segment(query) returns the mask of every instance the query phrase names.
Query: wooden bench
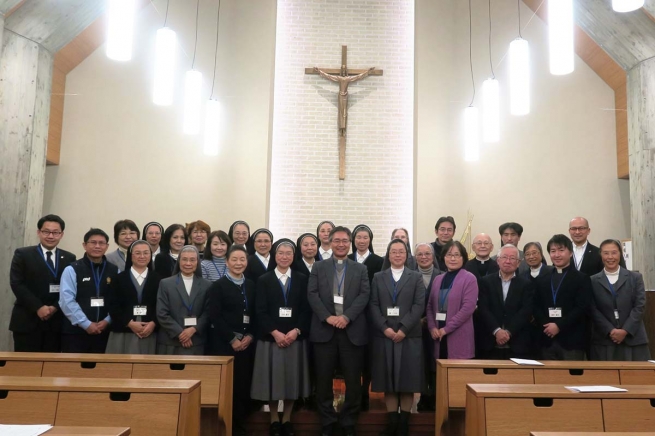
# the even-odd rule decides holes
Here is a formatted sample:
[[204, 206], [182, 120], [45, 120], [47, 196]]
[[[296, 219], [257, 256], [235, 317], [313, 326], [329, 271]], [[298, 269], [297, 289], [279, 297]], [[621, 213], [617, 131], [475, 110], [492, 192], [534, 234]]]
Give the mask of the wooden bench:
[[561, 385], [489, 384], [469, 384], [467, 388], [466, 411], [466, 436], [524, 436], [532, 431], [613, 432], [630, 431], [635, 432], [652, 431], [655, 420], [655, 386], [646, 386], [624, 385], [628, 392], [606, 393], [579, 393], [573, 392]]
[[128, 355], [114, 354], [27, 353], [0, 352], [0, 376], [65, 377], [143, 379], [201, 380], [202, 434], [223, 435], [232, 436], [233, 357], [211, 356]]
[[531, 432], [529, 436], [655, 436], [655, 432]]
[[147, 435], [160, 436], [198, 436], [200, 431], [200, 382], [196, 380], [135, 380], [92, 378], [11, 377], [9, 377], [0, 377], [0, 424], [47, 424], [60, 426], [117, 426], [130, 427], [135, 436]]
[[[437, 364], [435, 427], [435, 434], [440, 435], [443, 424], [449, 421], [449, 413], [454, 410], [463, 410], [465, 406], [466, 385], [472, 383], [513, 384], [563, 384], [582, 385], [597, 384], [601, 385], [636, 384], [655, 385], [655, 364], [643, 362], [541, 361], [545, 366], [535, 366], [519, 365], [509, 360], [444, 360], [438, 359]], [[450, 434], [463, 434], [463, 416], [459, 413], [453, 423]]]
[[83, 435], [90, 436], [129, 436], [131, 433], [130, 428], [106, 427], [75, 427], [55, 426], [50, 430], [43, 434], [49, 436], [79, 436]]

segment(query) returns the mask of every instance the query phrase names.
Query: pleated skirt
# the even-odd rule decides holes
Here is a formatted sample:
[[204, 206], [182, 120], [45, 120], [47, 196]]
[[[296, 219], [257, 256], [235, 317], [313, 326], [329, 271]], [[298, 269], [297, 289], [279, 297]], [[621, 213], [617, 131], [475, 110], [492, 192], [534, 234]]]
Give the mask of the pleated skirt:
[[110, 332], [105, 352], [107, 354], [142, 354], [146, 355], [151, 354], [156, 354], [157, 343], [156, 340], [156, 334], [152, 334], [146, 338], [140, 338], [133, 333], [122, 332]]
[[286, 348], [279, 348], [275, 342], [257, 340], [251, 389], [251, 398], [259, 401], [295, 400], [302, 397], [308, 397], [311, 391], [307, 340], [296, 341]]
[[617, 344], [607, 345], [593, 344], [591, 348], [591, 360], [604, 361], [648, 361], [650, 358], [650, 352], [647, 344], [633, 346], [629, 346], [625, 344]]

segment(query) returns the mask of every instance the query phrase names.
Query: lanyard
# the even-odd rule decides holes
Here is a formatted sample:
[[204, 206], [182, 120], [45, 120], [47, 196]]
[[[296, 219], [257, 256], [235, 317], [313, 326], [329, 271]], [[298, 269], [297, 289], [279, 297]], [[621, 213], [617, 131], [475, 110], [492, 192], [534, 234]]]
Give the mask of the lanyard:
[[617, 307], [617, 294], [611, 282], [610, 282], [608, 277], [606, 275], [606, 279], [607, 279], [610, 291], [613, 297], [613, 299], [615, 310]]
[[344, 265], [343, 273], [340, 281], [338, 277], [336, 266], [336, 261], [334, 264], [335, 278], [339, 281], [337, 282], [338, 292], [338, 296], [341, 296], [341, 289], [343, 285], [344, 279], [346, 275], [347, 267], [347, 261]]
[[392, 299], [393, 301], [393, 305], [395, 308], [396, 304], [398, 291], [397, 285], [399, 283], [395, 281], [392, 275], [393, 293]]
[[[445, 293], [439, 293], [439, 310], [441, 311], [452, 288], [456, 277], [455, 277], [448, 288], [447, 289]], [[439, 289], [443, 291], [443, 288]]]
[[[188, 311], [189, 316], [190, 315], [192, 314], [193, 305], [192, 301], [188, 306], [184, 300], [183, 298], [182, 301], [182, 302], [185, 307]], [[178, 273], [176, 281], [176, 285], [179, 285], [180, 281], [181, 273]], [[189, 294], [189, 300], [191, 301], [190, 296]]]
[[96, 296], [98, 297], [100, 294], [100, 284], [106, 265], [106, 261], [103, 260], [102, 266], [102, 270], [98, 273], [97, 274], [96, 269], [94, 266], [93, 262], [91, 262], [91, 270], [96, 290]]
[[55, 269], [53, 270], [49, 262], [48, 262], [44, 252], [40, 249], [39, 250], [40, 253], [43, 258], [45, 263], [49, 270], [53, 275], [56, 280], [57, 276], [59, 262], [59, 258], [57, 255], [57, 249], [55, 248], [54, 250], [50, 250], [55, 258]]
[[291, 288], [291, 277], [289, 276], [287, 280], [286, 289], [285, 287], [282, 283], [280, 279], [278, 279], [278, 281], [282, 290], [283, 295], [285, 303], [285, 307], [288, 307], [288, 293]]
[[244, 298], [245, 307], [244, 312], [248, 312], [248, 303], [245, 286], [245, 280], [244, 278], [244, 282], [240, 285], [235, 282], [229, 274], [226, 274], [225, 278], [226, 277], [233, 283], [240, 288], [242, 294]]
[[577, 270], [580, 270], [580, 268], [584, 258], [586, 249], [584, 250], [581, 257], [579, 261], [577, 261], [577, 258], [575, 254], [575, 250], [573, 253], [574, 263]]
[[[254, 256], [257, 258], [264, 268], [265, 271], [268, 270], [268, 267], [263, 261], [260, 257], [260, 255], [257, 255], [258, 253]], [[270, 257], [269, 258], [269, 265], [270, 263]], [[270, 256], [270, 254], [268, 255]]]
[[553, 283], [553, 276], [551, 276], [551, 289], [553, 301], [553, 305], [556, 306], [556, 301], [557, 295], [562, 284], [568, 272], [568, 271], [564, 273], [560, 282], [556, 289], [554, 288]]
[[219, 279], [224, 276], [227, 268], [227, 265], [223, 268], [223, 272], [221, 273], [218, 268], [218, 267], [212, 258], [212, 263], [214, 266], [219, 276]]

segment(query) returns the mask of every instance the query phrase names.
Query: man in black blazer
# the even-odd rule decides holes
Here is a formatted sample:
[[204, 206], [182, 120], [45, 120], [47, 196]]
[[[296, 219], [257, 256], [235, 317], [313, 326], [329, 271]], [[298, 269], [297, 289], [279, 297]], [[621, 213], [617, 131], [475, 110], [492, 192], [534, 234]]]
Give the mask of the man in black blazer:
[[572, 255], [573, 249], [571, 240], [563, 234], [553, 235], [548, 243], [547, 248], [554, 267], [551, 273], [538, 277], [535, 281], [535, 297], [533, 314], [542, 331], [541, 340], [541, 358], [548, 360], [584, 360], [589, 338], [588, 331], [588, 316], [592, 299], [591, 281], [588, 276], [578, 271], [572, 264]]
[[573, 242], [573, 262], [576, 269], [590, 277], [602, 271], [604, 267], [602, 261], [599, 248], [589, 243], [588, 236], [591, 231], [588, 220], [582, 217], [576, 217], [571, 220], [569, 226], [569, 233]]
[[[317, 383], [316, 387], [318, 406], [322, 428], [322, 435], [332, 435], [337, 421], [341, 424], [345, 435], [354, 435], [361, 404], [361, 378], [365, 348], [369, 341], [368, 328], [364, 313], [369, 301], [370, 289], [367, 267], [347, 258], [352, 236], [350, 230], [339, 225], [330, 232], [330, 241], [333, 254], [332, 258], [315, 263], [310, 274], [308, 286], [308, 301], [313, 313], [310, 331], [310, 341], [314, 343], [315, 365]], [[341, 416], [337, 417], [333, 407], [333, 376], [338, 363], [343, 373], [346, 387], [345, 401], [341, 411]]]
[[480, 233], [473, 238], [472, 247], [476, 257], [465, 262], [465, 269], [475, 275], [478, 280], [487, 275], [498, 273], [499, 267], [497, 261], [491, 258], [490, 256], [493, 250], [494, 246], [490, 236], [484, 233]]
[[15, 352], [61, 352], [61, 332], [62, 316], [59, 304], [59, 285], [63, 270], [77, 259], [73, 253], [56, 248], [64, 235], [65, 223], [58, 215], [46, 215], [37, 222], [37, 235], [40, 241], [39, 245], [19, 248], [15, 251], [10, 270], [10, 286], [16, 298], [12, 312], [9, 328], [13, 334]]
[[524, 358], [530, 358], [530, 323], [533, 308], [534, 288], [532, 282], [527, 278], [516, 274], [520, 261], [519, 249], [511, 245], [506, 245], [501, 248], [497, 259], [500, 270], [497, 274], [489, 274], [479, 280], [480, 288], [478, 303], [481, 331], [479, 337], [480, 342], [479, 347], [482, 359], [507, 359], [511, 357]]

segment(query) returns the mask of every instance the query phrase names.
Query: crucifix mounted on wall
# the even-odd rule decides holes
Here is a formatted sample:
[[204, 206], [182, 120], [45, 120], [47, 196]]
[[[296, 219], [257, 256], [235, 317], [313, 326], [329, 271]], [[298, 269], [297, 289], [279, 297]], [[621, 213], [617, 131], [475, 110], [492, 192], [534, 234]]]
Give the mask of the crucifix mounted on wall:
[[380, 76], [383, 75], [383, 70], [373, 68], [367, 69], [347, 69], [347, 45], [342, 45], [342, 64], [340, 69], [322, 68], [314, 67], [305, 69], [305, 74], [317, 74], [326, 79], [335, 82], [339, 83], [338, 110], [339, 150], [339, 180], [345, 180], [345, 154], [348, 106], [348, 86], [352, 83], [364, 79], [370, 75]]

